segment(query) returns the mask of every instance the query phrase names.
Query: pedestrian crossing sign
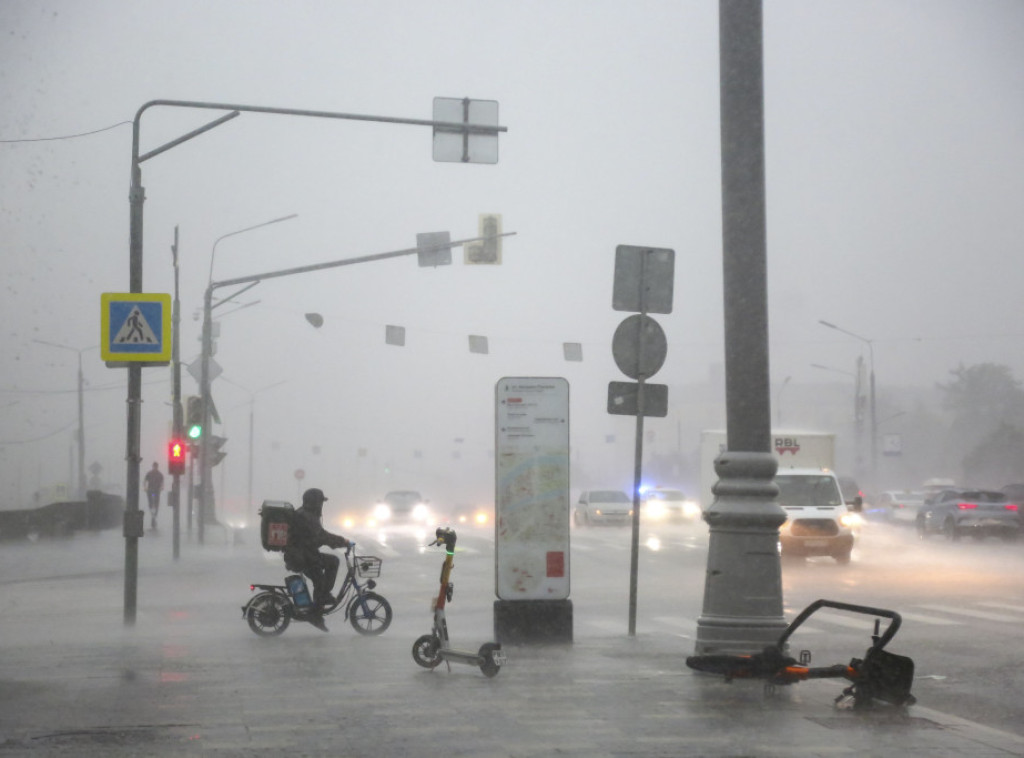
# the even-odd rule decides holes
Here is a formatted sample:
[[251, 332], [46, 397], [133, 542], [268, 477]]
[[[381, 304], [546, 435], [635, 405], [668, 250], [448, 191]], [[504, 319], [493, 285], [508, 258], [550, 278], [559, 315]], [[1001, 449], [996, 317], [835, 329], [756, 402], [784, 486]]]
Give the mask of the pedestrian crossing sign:
[[167, 365], [171, 358], [171, 296], [164, 293], [101, 293], [101, 353], [103, 360], [112, 365], [125, 364]]

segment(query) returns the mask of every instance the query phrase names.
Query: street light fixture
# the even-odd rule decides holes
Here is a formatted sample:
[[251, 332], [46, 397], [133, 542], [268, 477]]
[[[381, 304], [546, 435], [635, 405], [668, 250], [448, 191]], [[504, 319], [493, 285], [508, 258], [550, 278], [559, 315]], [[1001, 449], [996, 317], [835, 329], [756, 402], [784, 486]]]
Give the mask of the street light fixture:
[[[217, 246], [224, 239], [295, 218], [299, 215], [294, 213], [223, 234], [215, 240], [211, 249], [208, 283], [204, 296], [200, 381], [200, 395], [202, 399], [202, 427], [208, 436], [211, 429], [212, 411], [210, 363], [212, 352], [212, 311], [215, 306], [212, 301], [214, 285], [212, 276]], [[200, 472], [198, 538], [201, 545], [204, 540], [204, 530], [207, 520], [213, 515], [211, 498], [212, 490], [210, 474], [211, 466], [209, 452], [210, 445], [204, 440], [200, 446]], [[224, 298], [217, 305], [230, 301]], [[254, 282], [248, 286], [256, 286]]]
[[876, 387], [873, 352], [873, 341], [858, 334], [849, 331], [829, 322], [819, 319], [818, 323], [828, 328], [838, 331], [863, 342], [867, 344], [869, 349], [869, 383], [871, 427], [870, 435], [871, 439], [871, 468], [872, 486], [877, 486], [877, 426], [876, 403]]

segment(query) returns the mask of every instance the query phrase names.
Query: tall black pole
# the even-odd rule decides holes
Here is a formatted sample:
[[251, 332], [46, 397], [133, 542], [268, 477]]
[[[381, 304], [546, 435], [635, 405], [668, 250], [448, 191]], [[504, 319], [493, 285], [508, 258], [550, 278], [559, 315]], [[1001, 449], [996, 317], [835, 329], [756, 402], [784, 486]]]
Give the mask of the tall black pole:
[[[172, 250], [174, 278], [174, 293], [172, 319], [172, 378], [173, 428], [172, 435], [175, 440], [183, 440], [183, 429], [184, 423], [181, 399], [180, 325], [179, 275], [178, 256], [178, 227], [175, 226]], [[180, 555], [180, 485], [181, 475], [175, 473], [172, 478], [172, 485], [169, 498], [173, 522], [172, 549], [173, 560], [178, 560]]]
[[786, 516], [775, 500], [778, 492], [773, 480], [777, 464], [771, 452], [771, 426], [767, 315], [762, 11], [761, 0], [720, 0], [721, 151], [722, 155], [723, 267], [726, 362], [727, 450], [714, 462], [719, 481], [712, 487], [716, 499], [704, 514], [710, 533], [703, 611], [698, 621], [696, 653], [754, 653], [775, 642], [786, 625], [782, 607], [781, 566], [777, 548], [778, 528]]

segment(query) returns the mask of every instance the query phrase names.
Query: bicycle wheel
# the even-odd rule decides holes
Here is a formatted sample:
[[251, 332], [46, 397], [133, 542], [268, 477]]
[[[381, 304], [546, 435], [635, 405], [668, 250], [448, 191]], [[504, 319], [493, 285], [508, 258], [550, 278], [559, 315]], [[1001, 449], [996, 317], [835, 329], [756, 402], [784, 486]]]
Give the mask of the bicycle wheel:
[[251, 630], [257, 635], [267, 637], [279, 635], [285, 631], [289, 625], [291, 620], [287, 600], [273, 592], [263, 592], [250, 602], [246, 615], [247, 622]]
[[392, 609], [388, 601], [383, 597], [373, 592], [365, 592], [361, 596], [357, 596], [353, 599], [348, 608], [348, 617], [353, 628], [362, 635], [378, 635], [382, 633], [390, 626], [393, 615]]
[[415, 642], [412, 648], [412, 654], [415, 661], [418, 665], [425, 668], [432, 669], [439, 665], [442, 659], [439, 653], [440, 649], [440, 640], [433, 634], [426, 634], [418, 638]]

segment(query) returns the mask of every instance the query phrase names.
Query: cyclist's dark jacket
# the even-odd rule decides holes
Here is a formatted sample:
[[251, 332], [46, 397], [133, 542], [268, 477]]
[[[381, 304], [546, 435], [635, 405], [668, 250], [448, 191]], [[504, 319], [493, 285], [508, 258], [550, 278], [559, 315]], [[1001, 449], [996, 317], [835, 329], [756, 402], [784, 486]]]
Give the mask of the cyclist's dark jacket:
[[309, 566], [317, 564], [321, 557], [318, 549], [322, 546], [336, 548], [348, 546], [348, 541], [343, 537], [329, 532], [320, 524], [320, 512], [304, 505], [295, 511], [290, 530], [288, 544], [284, 551], [285, 566], [290, 570], [303, 572]]

